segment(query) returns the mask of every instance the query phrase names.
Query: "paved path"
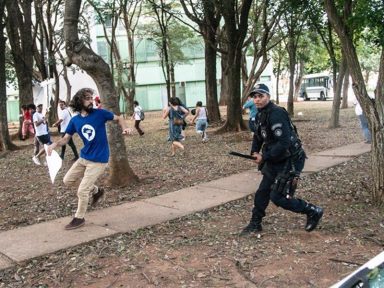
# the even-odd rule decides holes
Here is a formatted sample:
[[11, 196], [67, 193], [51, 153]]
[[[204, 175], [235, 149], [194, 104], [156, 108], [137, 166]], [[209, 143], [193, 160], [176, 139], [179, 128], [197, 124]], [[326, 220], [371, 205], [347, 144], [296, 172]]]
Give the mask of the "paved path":
[[[217, 206], [227, 202], [242, 198], [253, 193], [261, 179], [261, 175], [255, 169], [195, 186], [147, 199], [89, 212], [86, 216], [86, 225], [81, 228], [69, 231], [64, 230], [64, 226], [69, 223], [72, 217], [66, 217], [0, 233], [0, 270], [13, 266], [22, 261], [71, 247], [97, 239], [134, 230], [184, 216], [202, 210]], [[361, 142], [309, 155], [304, 170], [304, 175], [316, 172], [349, 160], [370, 150], [370, 146]]]

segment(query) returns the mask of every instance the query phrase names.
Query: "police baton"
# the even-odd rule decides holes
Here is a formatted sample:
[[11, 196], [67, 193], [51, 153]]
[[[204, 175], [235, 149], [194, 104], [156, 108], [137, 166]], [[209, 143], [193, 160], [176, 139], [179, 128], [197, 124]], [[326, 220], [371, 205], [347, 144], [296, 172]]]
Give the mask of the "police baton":
[[254, 160], [257, 158], [251, 155], [240, 153], [235, 151], [231, 151], [230, 150], [229, 155], [236, 156], [248, 159]]

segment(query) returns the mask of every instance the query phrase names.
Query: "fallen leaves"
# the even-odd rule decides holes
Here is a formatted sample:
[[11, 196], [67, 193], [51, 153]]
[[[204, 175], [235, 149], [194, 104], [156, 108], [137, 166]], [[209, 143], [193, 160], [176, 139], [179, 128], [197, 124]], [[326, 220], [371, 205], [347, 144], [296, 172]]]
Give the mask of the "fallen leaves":
[[[263, 225], [265, 231], [246, 237], [239, 237], [238, 232], [248, 223], [253, 202], [252, 196], [164, 223], [132, 232], [98, 240], [23, 263], [16, 267], [0, 271], [0, 287], [126, 287], [128, 282], [132, 287], [160, 286], [165, 287], [261, 287], [327, 287], [355, 268], [329, 259], [363, 263], [382, 248], [384, 236], [379, 210], [370, 201], [368, 188], [371, 179], [365, 168], [369, 166], [369, 155], [363, 155], [348, 162], [302, 178], [296, 195], [325, 207], [325, 214], [318, 230], [310, 233], [303, 231], [305, 216], [300, 214], [296, 215], [270, 204]], [[126, 139], [130, 164], [141, 180], [140, 183], [120, 189], [108, 187], [106, 201], [100, 208], [115, 205], [122, 202], [151, 197], [254, 168], [254, 162], [227, 157], [228, 146], [234, 150], [248, 153], [251, 143], [249, 132], [230, 133], [218, 136], [208, 131], [210, 141], [203, 144], [195, 134], [194, 126], [187, 129], [186, 149], [188, 153], [169, 158], [169, 145], [166, 141], [166, 129], [157, 130], [156, 124], [163, 121], [148, 117], [144, 123], [145, 139], [134, 135]], [[7, 230], [72, 214], [77, 205], [76, 192], [66, 188], [59, 182], [71, 164], [65, 159], [63, 169], [55, 186], [49, 185], [49, 178], [44, 168], [34, 166], [30, 158], [32, 146], [13, 152], [0, 159], [0, 179], [2, 186], [0, 193], [0, 229]], [[326, 129], [329, 110], [315, 111], [299, 109], [306, 115], [311, 115], [311, 119], [296, 123], [308, 153], [360, 141], [361, 137], [357, 120], [352, 110], [340, 110], [342, 129]], [[71, 159], [70, 148], [65, 156]], [[325, 106], [330, 103], [313, 103]]]

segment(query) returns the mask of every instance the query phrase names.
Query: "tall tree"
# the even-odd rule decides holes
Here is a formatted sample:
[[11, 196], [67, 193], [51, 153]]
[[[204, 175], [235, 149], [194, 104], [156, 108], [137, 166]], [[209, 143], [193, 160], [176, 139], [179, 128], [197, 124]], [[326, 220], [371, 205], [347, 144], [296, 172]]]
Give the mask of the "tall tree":
[[330, 120], [328, 126], [328, 128], [336, 128], [340, 126], [339, 121], [340, 108], [341, 100], [341, 96], [343, 85], [343, 81], [345, 78], [345, 74], [347, 69], [347, 65], [344, 54], [343, 56], [342, 54], [342, 59], [338, 70], [337, 81], [334, 85], [334, 93], [332, 109]]
[[290, 116], [294, 116], [294, 92], [295, 72], [297, 60], [297, 50], [300, 36], [302, 35], [303, 30], [306, 25], [307, 17], [306, 8], [308, 7], [301, 2], [303, 1], [291, 0], [286, 3], [285, 11], [282, 16], [284, 29], [287, 32], [286, 47], [289, 57], [289, 88], [287, 106], [287, 110]]
[[143, 1], [139, 0], [120, 0], [121, 12], [122, 10], [123, 25], [126, 31], [127, 36], [128, 50], [128, 56], [127, 69], [127, 75], [128, 89], [127, 93], [124, 93], [127, 111], [127, 115], [129, 112], [132, 116], [133, 110], [133, 102], [135, 98], [136, 92], [136, 68], [135, 45], [135, 40], [136, 28], [138, 24], [139, 19], [141, 15]]
[[50, 99], [49, 116], [49, 123], [54, 123], [57, 118], [57, 111], [59, 98], [60, 86], [57, 57], [56, 56], [63, 47], [63, 41], [62, 37], [57, 37], [57, 34], [62, 34], [62, 29], [59, 29], [59, 19], [61, 19], [62, 13], [61, 8], [64, 1], [62, 0], [35, 0], [34, 2], [36, 22], [34, 34], [34, 38], [36, 37], [40, 47], [35, 47], [34, 58], [40, 73], [34, 73], [34, 76], [38, 74], [41, 76], [37, 80], [42, 81], [53, 78], [55, 81], [54, 88], [50, 87], [48, 91]]
[[110, 1], [88, 0], [87, 1], [91, 6], [96, 14], [96, 19], [101, 25], [103, 30], [104, 36], [109, 48], [108, 50], [109, 52], [108, 58], [113, 79], [115, 80], [118, 95], [123, 94], [125, 99], [128, 97], [123, 81], [123, 73], [124, 67], [117, 41], [116, 31], [118, 27], [120, 17], [122, 8], [117, 0]]
[[239, 131], [247, 128], [245, 124], [242, 120], [241, 105], [241, 79], [240, 75], [243, 44], [247, 33], [249, 12], [252, 4], [252, 0], [244, 0], [240, 1], [234, 0], [230, 0], [222, 1], [216, 0], [215, 3], [216, 8], [223, 16], [225, 24], [225, 30], [227, 45], [227, 57], [226, 70], [228, 82], [228, 92], [227, 115], [227, 119], [223, 127], [218, 130], [219, 132], [230, 131]]
[[163, 68], [163, 72], [165, 80], [168, 99], [172, 96], [176, 95], [172, 95], [171, 86], [172, 85], [171, 80], [172, 67], [169, 52], [170, 43], [169, 45], [170, 38], [169, 29], [170, 23], [173, 17], [173, 14], [167, 12], [171, 10], [174, 3], [173, 1], [169, 1], [161, 0], [148, 0], [148, 5], [149, 3], [151, 9], [154, 14], [154, 18], [156, 22], [157, 27], [152, 28], [158, 28], [159, 34], [158, 41], [155, 41], [160, 50], [160, 54], [161, 66]]
[[325, 12], [322, 8], [322, 4], [318, 1], [310, 1], [310, 6], [308, 10], [310, 14], [309, 21], [309, 25], [316, 31], [328, 53], [329, 57], [332, 67], [332, 72], [334, 87], [334, 92], [336, 89], [337, 77], [340, 60], [339, 53], [337, 53], [339, 49], [337, 49], [338, 43], [336, 43], [337, 39], [336, 39], [327, 15], [324, 15]]
[[[9, 0], [5, 0], [7, 12], [8, 12], [7, 33], [12, 51], [13, 60], [18, 82], [19, 96], [19, 105], [28, 104], [33, 103], [32, 85], [33, 67], [33, 52], [32, 29], [31, 6], [32, 0], [23, 0], [17, 1]], [[21, 121], [20, 123], [19, 135], [21, 135]]]
[[216, 62], [216, 57], [218, 44], [217, 35], [221, 16], [214, 4], [214, 0], [203, 1], [197, 4], [192, 0], [179, 0], [187, 17], [197, 24], [200, 32], [204, 40], [205, 60], [205, 80], [206, 100], [209, 117], [211, 122], [219, 122], [221, 117], [218, 103], [217, 86], [217, 79], [216, 75], [217, 71]]
[[[355, 95], [367, 117], [372, 136], [372, 146], [371, 157], [373, 181], [372, 197], [375, 202], [380, 205], [384, 203], [384, 155], [383, 151], [384, 143], [384, 106], [384, 98], [383, 87], [384, 73], [384, 8], [381, 0], [360, 1], [354, 7], [351, 0], [345, 0], [344, 4], [354, 8], [352, 15], [346, 19], [339, 13], [339, 10], [334, 0], [325, 0], [324, 3], [326, 11], [332, 25], [339, 37], [353, 83], [352, 85]], [[381, 49], [381, 57], [379, 65], [379, 74], [376, 92], [376, 98], [373, 102], [368, 95], [352, 35], [352, 31], [358, 28], [362, 31], [367, 31], [368, 26], [373, 33], [372, 39]]]
[[190, 61], [184, 56], [184, 50], [195, 47], [202, 42], [196, 38], [195, 29], [191, 29], [191, 25], [185, 25], [181, 23], [179, 13], [176, 8], [178, 7], [177, 3], [171, 1], [165, 4], [165, 1], [151, 1], [149, 6], [150, 10], [153, 15], [153, 21], [145, 24], [142, 30], [145, 34], [146, 38], [150, 39], [155, 46], [159, 56], [164, 78], [167, 85], [170, 88], [168, 97], [172, 97], [176, 96], [175, 77], [176, 79], [175, 68], [177, 64]]
[[375, 43], [372, 43], [367, 39], [363, 37], [361, 39], [357, 39], [357, 54], [358, 54], [362, 70], [364, 76], [365, 82], [368, 86], [369, 77], [370, 79], [371, 74], [378, 73], [378, 68], [377, 63], [381, 62], [380, 61], [380, 48], [375, 45]]
[[277, 46], [272, 52], [273, 58], [275, 65], [273, 72], [275, 74], [276, 80], [276, 87], [275, 91], [276, 95], [276, 104], [279, 104], [279, 93], [280, 95], [279, 88], [280, 76], [282, 72], [283, 68], [283, 62], [284, 58], [286, 55], [284, 47], [281, 41]]
[[[64, 34], [66, 46], [67, 58], [67, 65], [75, 64], [87, 72], [92, 77], [96, 84], [105, 107], [111, 110], [116, 114], [120, 114], [118, 102], [118, 97], [115, 89], [112, 75], [108, 64], [98, 55], [94, 51], [88, 47], [79, 39], [78, 32], [79, 12], [81, 4], [81, 0], [65, 0]], [[124, 140], [120, 126], [116, 123], [108, 123], [108, 135], [110, 142], [111, 155], [109, 163], [110, 169], [109, 182], [113, 185], [117, 185], [121, 186], [138, 181], [138, 177], [134, 173], [129, 164]]]
[[[324, 12], [319, 1], [310, 2], [310, 9], [307, 9], [311, 15], [309, 18], [309, 22], [312, 27], [314, 27], [321, 39], [328, 53], [332, 66], [332, 78], [334, 96], [330, 120], [327, 128], [335, 128], [339, 127], [339, 119], [342, 87], [345, 76], [346, 68], [347, 64], [343, 55], [340, 58], [340, 49], [337, 40], [334, 35], [334, 32], [327, 16], [326, 18]], [[351, 7], [347, 5], [347, 2], [344, 2], [344, 18], [348, 18], [351, 11]]]
[[[243, 88], [242, 101], [245, 102], [250, 91], [254, 86], [269, 63], [270, 59], [269, 51], [270, 51], [283, 40], [283, 35], [277, 33], [278, 24], [282, 11], [279, 1], [272, 3], [268, 0], [263, 0], [261, 1], [257, 1], [253, 4], [250, 12], [248, 37], [245, 41], [244, 45], [242, 61], [242, 74]], [[252, 55], [253, 57], [252, 64], [249, 71], [247, 71], [246, 55]]]
[[6, 66], [5, 61], [6, 37], [4, 36], [5, 24], [6, 19], [5, 18], [5, 1], [1, 0], [0, 3], [0, 150], [6, 151], [10, 150], [14, 150], [16, 147], [12, 142], [10, 138], [8, 126], [7, 113], [7, 106], [6, 83]]
[[340, 108], [343, 109], [348, 108], [348, 102], [349, 96], [348, 98], [349, 84], [349, 71], [347, 66], [346, 69], [343, 82], [342, 103]]

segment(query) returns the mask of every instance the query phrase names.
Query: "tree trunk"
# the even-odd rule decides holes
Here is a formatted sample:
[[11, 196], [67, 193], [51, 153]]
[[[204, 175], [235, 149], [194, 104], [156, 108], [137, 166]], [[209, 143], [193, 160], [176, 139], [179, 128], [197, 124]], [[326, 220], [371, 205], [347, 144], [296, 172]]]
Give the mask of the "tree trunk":
[[[202, 18], [196, 17], [198, 13], [195, 13], [195, 7], [187, 6], [185, 0], [179, 0], [182, 6], [186, 16], [198, 25], [204, 40], [205, 50], [205, 75], [206, 105], [211, 122], [219, 122], [221, 118], [218, 102], [217, 87], [217, 79], [216, 75], [217, 71], [216, 60], [216, 54], [218, 43], [217, 38], [217, 34], [221, 16], [216, 9], [213, 1], [202, 1], [201, 14]], [[192, 8], [192, 14], [189, 9]]]
[[68, 73], [67, 68], [64, 64], [63, 69], [63, 77], [66, 84], [67, 90], [66, 100], [66, 104], [68, 105], [71, 99], [71, 91], [72, 87], [70, 82], [68, 78]]
[[372, 167], [372, 171], [374, 183], [373, 199], [378, 201], [379, 204], [383, 204], [384, 200], [384, 135], [383, 122], [384, 124], [384, 46], [382, 46], [381, 56], [380, 60], [379, 73], [375, 93], [375, 103], [377, 114], [378, 121], [380, 126], [372, 125], [371, 129], [372, 133], [372, 150], [371, 155]]
[[[373, 183], [372, 199], [376, 204], [380, 205], [384, 203], [384, 130], [382, 127], [384, 127], [384, 103], [383, 94], [379, 93], [380, 97], [376, 98], [375, 102], [370, 99], [366, 89], [364, 79], [350, 32], [348, 28], [338, 14], [334, 1], [330, 0], [324, 0], [325, 9], [334, 28], [339, 37], [344, 55], [345, 55], [347, 63], [353, 83], [352, 87], [357, 98], [362, 108], [363, 112], [367, 117], [372, 136], [372, 150], [371, 152]], [[384, 66], [384, 51], [382, 50], [381, 60], [380, 62], [379, 79], [383, 80]]]
[[132, 115], [134, 110], [133, 104], [135, 97], [136, 91], [136, 87], [135, 64], [135, 53], [134, 38], [129, 28], [130, 26], [127, 16], [124, 16], [124, 19], [127, 33], [128, 49], [129, 64], [128, 71], [128, 92], [125, 98], [126, 106], [126, 115]]
[[[247, 53], [247, 49], [246, 48], [242, 50], [241, 61], [241, 77], [242, 85], [243, 97], [241, 98], [244, 98], [244, 93], [247, 86], [247, 83], [249, 78], [248, 76], [247, 61], [246, 57]], [[242, 103], [244, 103], [244, 100], [242, 100]]]
[[[332, 27], [330, 21], [328, 21], [327, 29], [328, 33], [328, 37], [329, 41], [328, 50], [329, 55], [332, 66], [332, 76], [333, 90], [334, 94], [336, 94], [337, 76], [338, 68], [339, 64], [337, 59], [336, 58], [336, 54], [335, 52], [333, 32]], [[325, 43], [324, 43], [325, 45], [327, 44]]]
[[298, 71], [296, 79], [294, 83], [294, 93], [293, 100], [296, 101], [297, 101], [299, 94], [301, 85], [303, 80], [304, 72], [304, 65], [305, 67], [304, 60], [302, 59], [300, 59], [299, 68], [298, 66]]
[[[217, 92], [216, 63], [216, 48], [212, 47], [210, 43], [205, 40], [205, 79], [206, 101], [209, 118], [211, 122], [219, 122], [221, 118], [218, 102]], [[211, 40], [215, 41], [214, 39]]]
[[332, 108], [331, 116], [328, 128], [336, 128], [340, 126], [339, 123], [339, 117], [341, 98], [341, 93], [343, 82], [344, 77], [345, 75], [346, 65], [346, 61], [344, 56], [342, 56], [342, 60], [340, 66], [339, 73], [337, 77], [336, 89], [335, 89]]
[[368, 83], [370, 76], [370, 72], [371, 71], [367, 70], [366, 69], [365, 74], [364, 80], [366, 85], [368, 85]]
[[[46, 28], [44, 22], [43, 10], [43, 6], [42, 0], [34, 1], [35, 17], [35, 24], [36, 22], [34, 37], [35, 38], [33, 42], [34, 44], [34, 49], [33, 49], [35, 64], [39, 72], [37, 78], [40, 82], [48, 78], [47, 75], [47, 69], [46, 69], [44, 53], [46, 52], [45, 45], [44, 40], [45, 42]], [[37, 37], [38, 34], [41, 37]], [[36, 47], [38, 43], [39, 47]]]
[[248, 128], [242, 119], [241, 98], [241, 85], [240, 74], [242, 49], [248, 26], [248, 18], [252, 0], [244, 0], [240, 2], [233, 0], [229, 0], [225, 1], [218, 1], [217, 5], [224, 18], [225, 24], [225, 37], [228, 41], [227, 60], [226, 68], [228, 72], [228, 92], [227, 115], [226, 123], [217, 132], [247, 130]]
[[[128, 101], [130, 109], [129, 111], [133, 113], [134, 107], [133, 103], [136, 95], [136, 78], [135, 63], [135, 59], [134, 50], [132, 50], [130, 58], [131, 60], [131, 64], [129, 70], [130, 71], [129, 78], [130, 86], [128, 96]], [[132, 43], [132, 47], [134, 44], [135, 43]]]
[[[281, 72], [281, 67], [282, 57], [280, 53], [278, 55], [278, 61], [276, 75], [276, 104], [279, 104], [279, 83]], [[280, 49], [279, 50], [280, 52]]]
[[347, 66], [344, 77], [343, 84], [342, 100], [341, 109], [345, 109], [348, 108], [348, 100], [349, 82], [349, 71]]
[[170, 77], [170, 81], [171, 93], [172, 97], [176, 97], [176, 93], [175, 80], [175, 74], [174, 65], [172, 62], [170, 65], [170, 74], [169, 72]]
[[275, 103], [278, 104], [279, 104], [279, 82], [280, 72], [278, 72], [276, 79], [276, 99]]
[[[74, 63], [84, 70], [92, 77], [96, 84], [100, 93], [100, 96], [106, 108], [112, 110], [113, 113], [120, 114], [119, 109], [118, 97], [114, 86], [111, 72], [108, 65], [100, 56], [96, 54], [83, 43], [78, 37], [78, 24], [81, 1], [73, 0], [65, 0], [65, 7], [64, 30], [64, 35], [66, 43], [66, 49], [68, 57], [67, 62], [68, 65]], [[127, 155], [124, 139], [120, 126], [114, 122], [108, 122], [108, 136], [110, 145], [111, 155], [109, 162], [110, 166], [110, 170], [109, 181], [111, 185], [118, 186], [123, 186], [138, 181], [138, 177], [134, 173], [129, 165]]]
[[[227, 114], [227, 118], [226, 122], [223, 127], [221, 127], [217, 132], [232, 131], [237, 131], [246, 130], [247, 128], [242, 119], [242, 113], [240, 99], [239, 95], [241, 95], [240, 86], [240, 79], [241, 51], [237, 51], [229, 49], [228, 58], [232, 60], [227, 69], [228, 91]], [[235, 56], [236, 52], [238, 54]]]
[[[49, 111], [49, 118], [48, 123], [51, 125], [57, 121], [58, 117], [58, 107], [60, 88], [60, 81], [59, 76], [56, 65], [53, 65], [51, 69], [54, 76], [55, 82], [54, 97], [50, 99], [50, 103], [51, 103]], [[52, 92], [53, 91], [49, 92], [52, 93]]]
[[294, 107], [293, 103], [294, 85], [295, 72], [296, 56], [296, 51], [295, 46], [293, 42], [294, 41], [293, 36], [290, 36], [288, 42], [289, 64], [289, 74], [290, 72], [289, 79], [289, 88], [287, 104], [287, 110], [290, 116], [294, 118]]
[[220, 96], [219, 105], [223, 106], [227, 105], [228, 101], [229, 94], [228, 87], [229, 80], [228, 79], [228, 71], [227, 67], [228, 59], [227, 61], [228, 56], [226, 54], [222, 54], [221, 59], [221, 71], [222, 69], [221, 76], [221, 81], [220, 79], [221, 87]]
[[170, 64], [168, 52], [168, 47], [167, 42], [165, 37], [167, 36], [163, 35], [162, 48], [163, 57], [163, 61], [165, 77], [166, 87], [168, 100], [171, 96], [172, 98], [171, 91], [170, 72]]
[[[136, 95], [136, 73], [135, 68], [136, 64], [135, 55], [135, 30], [141, 15], [143, 1], [124, 1], [121, 8], [123, 15], [124, 26], [126, 31], [127, 36], [128, 52], [128, 78], [128, 90], [126, 94], [124, 90], [124, 92], [126, 111], [125, 110], [126, 115], [132, 115], [134, 111], [134, 107], [133, 103]], [[134, 19], [133, 15], [136, 15], [136, 18]]]
[[[26, 0], [21, 3], [23, 12], [19, 10], [19, 5], [11, 0], [7, 0], [6, 5], [8, 13], [7, 32], [12, 50], [12, 54], [14, 61], [14, 67], [16, 72], [19, 91], [19, 107], [32, 103], [33, 103], [32, 83], [33, 67], [33, 50], [32, 31], [31, 8], [31, 0]], [[19, 135], [21, 136], [21, 132], [22, 122], [20, 121]]]
[[6, 83], [5, 62], [5, 55], [6, 39], [4, 36], [4, 24], [3, 20], [4, 14], [4, 1], [0, 5], [0, 145], [0, 150], [6, 151], [11, 150], [15, 150], [16, 146], [12, 142], [10, 138], [8, 126], [7, 112], [7, 108], [6, 103], [7, 105]]

